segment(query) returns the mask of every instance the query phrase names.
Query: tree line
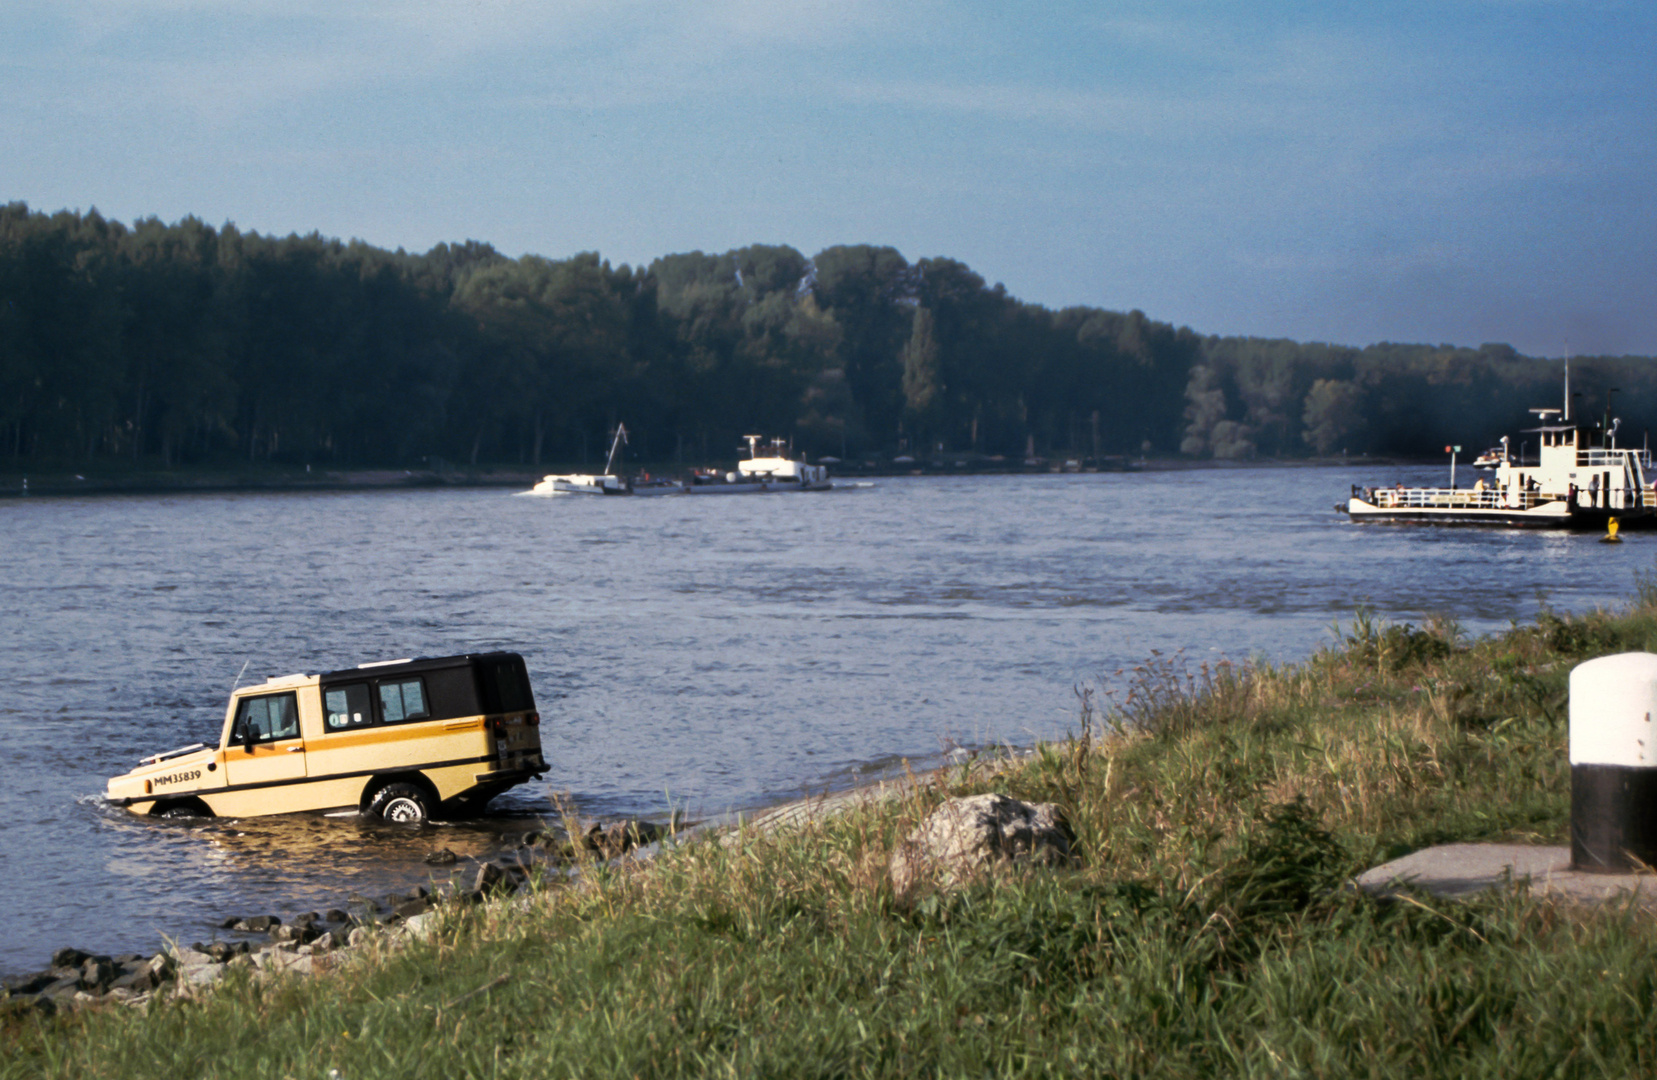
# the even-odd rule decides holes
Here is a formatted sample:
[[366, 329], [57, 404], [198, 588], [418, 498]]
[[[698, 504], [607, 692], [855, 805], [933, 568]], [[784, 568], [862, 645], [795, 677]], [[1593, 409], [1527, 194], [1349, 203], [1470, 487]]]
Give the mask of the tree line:
[[[37, 467], [119, 459], [175, 467], [243, 460], [336, 466], [599, 461], [616, 422], [626, 422], [636, 459], [720, 464], [732, 458], [741, 434], [785, 435], [810, 456], [991, 455], [1286, 457], [1339, 453], [1430, 454], [1444, 441], [1492, 441], [1531, 405], [1556, 403], [1558, 363], [1521, 357], [1509, 349], [1379, 345], [1361, 349], [1260, 339], [1207, 337], [1132, 313], [1025, 304], [952, 258], [907, 259], [889, 246], [835, 245], [809, 257], [785, 245], [664, 256], [643, 267], [613, 266], [594, 252], [566, 259], [508, 258], [486, 243], [441, 244], [420, 255], [316, 236], [271, 237], [192, 219], [121, 223], [92, 212], [44, 214], [17, 202], [0, 209], [0, 458]], [[1627, 404], [1657, 403], [1649, 360], [1578, 361], [1572, 375], [1588, 399], [1618, 386]]]

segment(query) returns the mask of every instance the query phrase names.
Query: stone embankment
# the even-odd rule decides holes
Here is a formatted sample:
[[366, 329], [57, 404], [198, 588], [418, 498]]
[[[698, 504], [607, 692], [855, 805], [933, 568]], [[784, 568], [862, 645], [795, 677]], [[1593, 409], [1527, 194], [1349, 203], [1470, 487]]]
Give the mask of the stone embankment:
[[[0, 1013], [34, 1012], [46, 1015], [86, 1007], [144, 1004], [158, 996], [187, 996], [219, 981], [230, 971], [246, 968], [260, 977], [286, 973], [302, 975], [337, 967], [370, 941], [396, 942], [431, 932], [439, 903], [470, 904], [521, 890], [538, 876], [565, 872], [581, 858], [612, 860], [667, 836], [670, 828], [649, 822], [630, 821], [590, 826], [573, 845], [556, 833], [529, 832], [517, 838], [514, 852], [495, 861], [479, 863], [433, 891], [422, 886], [375, 900], [356, 898], [344, 907], [283, 918], [273, 915], [227, 917], [217, 928], [237, 938], [185, 945], [171, 943], [156, 954], [102, 955], [69, 946], [55, 951], [48, 969], [0, 979]], [[439, 849], [424, 859], [433, 866], [456, 866], [461, 860], [451, 850]]]

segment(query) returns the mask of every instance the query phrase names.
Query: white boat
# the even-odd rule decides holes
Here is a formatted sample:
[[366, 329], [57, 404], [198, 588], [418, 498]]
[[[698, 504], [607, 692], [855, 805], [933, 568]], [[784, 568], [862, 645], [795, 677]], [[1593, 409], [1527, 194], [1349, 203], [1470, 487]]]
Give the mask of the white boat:
[[531, 494], [542, 495], [586, 494], [619, 495], [629, 494], [626, 484], [620, 477], [608, 474], [599, 475], [587, 474], [560, 474], [546, 476], [531, 489]]
[[618, 424], [608, 457], [605, 474], [548, 474], [534, 486], [528, 494], [541, 495], [592, 494], [599, 495], [624, 495], [632, 493], [628, 482], [614, 472], [619, 448], [627, 442], [624, 425]]
[[1564, 408], [1533, 409], [1541, 424], [1523, 433], [1537, 436], [1539, 451], [1535, 465], [1514, 460], [1506, 435], [1499, 446], [1480, 454], [1474, 466], [1494, 472], [1488, 481], [1481, 476], [1471, 488], [1457, 488], [1453, 455], [1450, 487], [1353, 487], [1347, 503], [1335, 507], [1356, 522], [1412, 522], [1533, 527], [1606, 528], [1614, 518], [1624, 527], [1657, 524], [1657, 493], [1647, 484], [1648, 451], [1615, 446], [1618, 423], [1607, 414], [1604, 423], [1590, 424], [1571, 422], [1568, 365]]
[[736, 471], [695, 470], [691, 483], [684, 487], [685, 494], [737, 494], [828, 490], [833, 487], [826, 466], [809, 464], [792, 458], [785, 441], [779, 438], [772, 439], [769, 446], [761, 446], [762, 436], [747, 435], [749, 458], [738, 462]]

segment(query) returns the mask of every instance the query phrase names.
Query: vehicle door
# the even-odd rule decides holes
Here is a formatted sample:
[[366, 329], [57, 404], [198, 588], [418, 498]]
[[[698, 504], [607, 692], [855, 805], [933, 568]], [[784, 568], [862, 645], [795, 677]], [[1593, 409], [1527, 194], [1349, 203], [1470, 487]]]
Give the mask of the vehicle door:
[[242, 698], [239, 702], [231, 733], [231, 743], [225, 755], [227, 785], [232, 786], [270, 783], [304, 778], [306, 774], [306, 748], [300, 729], [297, 696], [292, 692]]

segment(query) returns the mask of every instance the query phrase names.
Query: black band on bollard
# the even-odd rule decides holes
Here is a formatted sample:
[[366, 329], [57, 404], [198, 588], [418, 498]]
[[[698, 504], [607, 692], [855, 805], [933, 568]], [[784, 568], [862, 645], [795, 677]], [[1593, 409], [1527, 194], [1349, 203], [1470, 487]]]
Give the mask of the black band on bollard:
[[1573, 764], [1571, 771], [1571, 868], [1588, 873], [1626, 873], [1643, 865], [1657, 866], [1657, 769], [1600, 764]]

